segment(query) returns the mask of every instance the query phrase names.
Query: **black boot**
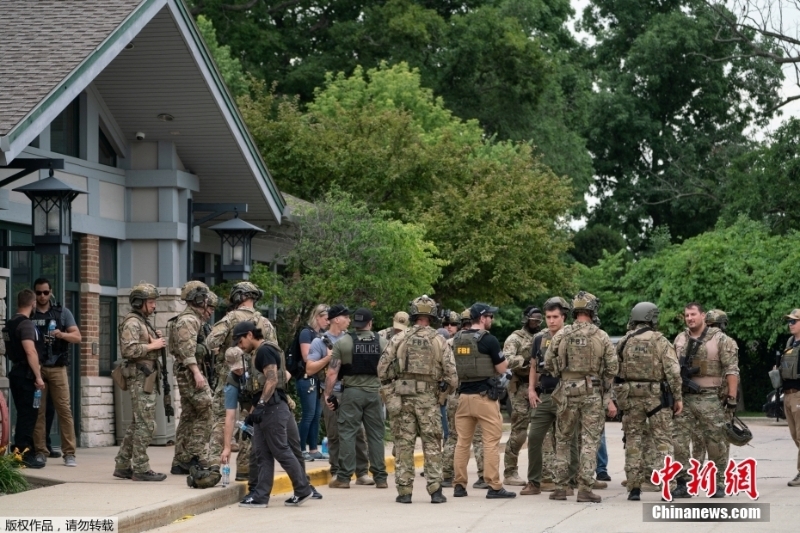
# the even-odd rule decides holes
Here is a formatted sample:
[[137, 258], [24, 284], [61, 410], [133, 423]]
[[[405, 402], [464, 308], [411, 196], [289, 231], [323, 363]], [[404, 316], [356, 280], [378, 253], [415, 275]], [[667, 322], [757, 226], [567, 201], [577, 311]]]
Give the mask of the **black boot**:
[[633, 488], [629, 493], [627, 499], [631, 501], [640, 501], [641, 499], [641, 489], [639, 488]]
[[437, 491], [432, 494], [431, 495], [431, 503], [437, 504], [438, 503], [444, 503], [448, 500], [446, 498], [442, 493], [442, 491], [441, 486]]
[[673, 498], [691, 498], [691, 496], [688, 492], [687, 485], [687, 481], [683, 478], [678, 478], [677, 483], [677, 487], [672, 493]]

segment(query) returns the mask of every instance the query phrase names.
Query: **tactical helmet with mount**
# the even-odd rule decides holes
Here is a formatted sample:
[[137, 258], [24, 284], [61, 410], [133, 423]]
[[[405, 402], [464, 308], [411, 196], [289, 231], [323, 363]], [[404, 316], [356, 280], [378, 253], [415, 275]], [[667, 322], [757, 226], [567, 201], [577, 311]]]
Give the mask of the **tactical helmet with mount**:
[[543, 320], [542, 310], [533, 305], [529, 305], [523, 312], [522, 321], [523, 326], [530, 321], [534, 321], [539, 323], [540, 325]]
[[719, 309], [712, 309], [706, 313], [705, 320], [706, 325], [711, 326], [716, 326], [724, 331], [727, 327], [728, 323], [728, 318], [727, 314], [723, 311]]
[[188, 282], [182, 287], [180, 296], [181, 300], [185, 301], [190, 304], [196, 306], [205, 306], [209, 300], [209, 295], [210, 291], [208, 286], [203, 282], [194, 280]]
[[208, 468], [198, 465], [192, 465], [190, 468], [190, 473], [187, 477], [187, 485], [192, 488], [198, 488], [202, 489], [214, 487], [221, 479], [221, 475], [217, 467]]
[[726, 423], [725, 428], [727, 438], [730, 444], [738, 446], [743, 446], [749, 443], [753, 437], [752, 433], [749, 429], [735, 414], [730, 422]]
[[550, 298], [544, 302], [544, 308], [546, 311], [548, 307], [556, 306], [562, 309], [563, 312], [567, 314], [571, 311], [571, 306], [567, 300], [559, 296], [555, 296]]
[[658, 325], [659, 309], [656, 304], [649, 302], [639, 302], [631, 310], [629, 324], [648, 323], [654, 327]]
[[263, 297], [263, 292], [254, 283], [247, 281], [243, 281], [234, 285], [231, 291], [229, 298], [231, 304], [238, 306], [248, 299], [253, 300], [255, 303]]
[[572, 314], [573, 318], [576, 317], [579, 312], [587, 312], [593, 319], [596, 315], [600, 307], [600, 302], [597, 297], [585, 291], [579, 291], [574, 297], [572, 303]]
[[160, 294], [155, 286], [146, 282], [142, 281], [132, 288], [129, 294], [129, 303], [134, 309], [141, 310], [146, 300], [159, 298]]
[[417, 298], [410, 302], [409, 313], [412, 321], [416, 319], [417, 316], [427, 316], [434, 320], [438, 320], [437, 305], [435, 301], [427, 295], [422, 296]]

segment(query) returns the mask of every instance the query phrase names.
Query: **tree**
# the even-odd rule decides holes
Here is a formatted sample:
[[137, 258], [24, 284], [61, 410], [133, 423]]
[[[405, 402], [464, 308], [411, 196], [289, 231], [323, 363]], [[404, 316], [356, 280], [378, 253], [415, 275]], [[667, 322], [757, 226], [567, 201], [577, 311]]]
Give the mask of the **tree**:
[[605, 252], [615, 254], [626, 247], [626, 244], [619, 232], [612, 230], [606, 226], [599, 224], [587, 226], [578, 231], [575, 235], [573, 239], [574, 248], [571, 253], [577, 262], [589, 267], [596, 265], [603, 257]]
[[229, 46], [221, 46], [218, 41], [216, 35], [216, 31], [211, 21], [207, 18], [201, 15], [197, 17], [197, 24], [201, 34], [213, 57], [219, 71], [229, 90], [235, 97], [240, 96], [246, 92], [248, 88], [248, 81], [240, 61], [236, 58], [232, 57]]

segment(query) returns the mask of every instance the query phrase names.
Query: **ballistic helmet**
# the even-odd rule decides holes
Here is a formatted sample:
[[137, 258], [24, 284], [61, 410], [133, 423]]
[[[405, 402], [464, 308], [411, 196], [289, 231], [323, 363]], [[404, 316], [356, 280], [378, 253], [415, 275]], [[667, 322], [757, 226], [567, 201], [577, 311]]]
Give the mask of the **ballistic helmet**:
[[246, 300], [251, 299], [256, 302], [262, 298], [263, 292], [254, 283], [247, 281], [243, 281], [234, 285], [231, 291], [229, 298], [230, 302], [234, 305], [239, 305]]
[[132, 288], [129, 294], [129, 303], [133, 308], [138, 310], [142, 308], [146, 300], [151, 299], [156, 299], [160, 296], [157, 288], [153, 285], [143, 281]]
[[570, 304], [563, 298], [559, 296], [554, 296], [545, 301], [544, 306], [545, 311], [547, 311], [549, 307], [553, 307], [557, 306], [567, 315], [571, 310]]
[[462, 327], [469, 325], [471, 326], [471, 321], [470, 310], [466, 309], [461, 313], [460, 318]]
[[434, 320], [438, 319], [436, 302], [426, 294], [417, 298], [410, 302], [409, 314], [413, 322], [417, 316], [428, 316]]
[[459, 326], [461, 322], [461, 317], [456, 312], [452, 311], [445, 311], [443, 316], [442, 321], [444, 325], [450, 325]]
[[653, 327], [657, 326], [658, 322], [659, 310], [656, 304], [649, 302], [640, 302], [631, 309], [629, 324], [644, 323], [648, 323]]
[[706, 313], [705, 320], [706, 325], [711, 326], [716, 326], [723, 330], [724, 332], [727, 327], [728, 323], [728, 318], [727, 314], [723, 311], [719, 309], [712, 309]]
[[578, 312], [588, 312], [593, 319], [596, 316], [600, 306], [600, 302], [598, 298], [591, 294], [585, 291], [579, 291], [574, 297], [572, 303], [572, 314], [574, 319]]
[[210, 291], [209, 290], [208, 297], [207, 306], [212, 308], [216, 308], [219, 306], [220, 302], [220, 298], [214, 293]]
[[180, 297], [183, 300], [192, 305], [199, 306], [204, 305], [209, 299], [209, 288], [205, 283], [198, 281], [189, 281], [182, 287]]
[[522, 324], [524, 325], [531, 321], [536, 322], [537, 327], [542, 324], [543, 318], [542, 312], [537, 306], [530, 305], [523, 311]]
[[731, 421], [725, 425], [725, 429], [728, 442], [736, 446], [743, 446], [747, 444], [752, 440], [753, 436], [749, 429], [738, 417], [734, 415]]
[[221, 480], [221, 475], [217, 468], [207, 468], [197, 465], [192, 465], [190, 468], [190, 473], [187, 477], [187, 485], [192, 488], [198, 488], [202, 489], [214, 487]]

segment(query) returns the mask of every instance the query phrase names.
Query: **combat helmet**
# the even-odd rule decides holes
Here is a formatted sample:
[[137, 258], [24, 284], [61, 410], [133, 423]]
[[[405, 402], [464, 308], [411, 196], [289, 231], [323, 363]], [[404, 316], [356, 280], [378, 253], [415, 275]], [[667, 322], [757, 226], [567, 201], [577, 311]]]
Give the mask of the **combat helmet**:
[[135, 309], [140, 310], [143, 306], [145, 301], [149, 299], [157, 299], [160, 295], [156, 287], [149, 283], [142, 281], [132, 288], [129, 294], [129, 304]]
[[537, 307], [533, 305], [528, 305], [523, 312], [522, 320], [522, 324], [525, 325], [530, 321], [533, 321], [537, 322], [537, 327], [541, 324], [543, 320], [542, 311]]
[[263, 292], [254, 283], [247, 281], [243, 281], [234, 285], [231, 291], [229, 298], [231, 304], [238, 306], [247, 299], [252, 299], [255, 303], [263, 297]]
[[182, 287], [181, 291], [180, 298], [190, 304], [196, 306], [202, 306], [209, 301], [209, 295], [210, 291], [208, 286], [204, 283], [199, 281], [189, 281]]
[[633, 325], [639, 323], [647, 323], [654, 327], [658, 326], [659, 309], [656, 304], [649, 302], [640, 302], [633, 307], [630, 314], [629, 325]]
[[600, 306], [600, 302], [598, 298], [591, 294], [585, 291], [579, 291], [574, 297], [572, 303], [572, 315], [574, 319], [578, 312], [588, 312], [593, 319], [596, 316]]
[[202, 489], [214, 487], [221, 480], [221, 475], [217, 468], [209, 468], [198, 465], [192, 465], [190, 468], [190, 474], [186, 477], [187, 485], [192, 488], [198, 488]]
[[209, 291], [208, 295], [207, 306], [211, 308], [217, 308], [220, 304], [220, 298], [213, 292]]
[[550, 298], [544, 302], [544, 306], [545, 310], [551, 306], [559, 306], [566, 315], [571, 311], [571, 307], [568, 301], [563, 298], [559, 296], [555, 296]]
[[719, 309], [712, 309], [706, 313], [705, 320], [706, 325], [711, 326], [715, 326], [719, 327], [722, 331], [726, 330], [728, 323], [728, 318], [727, 314], [723, 311]]
[[752, 433], [749, 429], [735, 414], [730, 422], [726, 423], [725, 428], [727, 439], [729, 443], [738, 446], [743, 446], [749, 443], [753, 437]]
[[443, 319], [442, 320], [443, 324], [447, 324], [455, 326], [460, 326], [461, 318], [457, 312], [451, 311], [445, 311], [443, 315]]
[[437, 305], [435, 301], [427, 295], [422, 296], [417, 298], [410, 302], [409, 313], [412, 321], [416, 320], [416, 316], [427, 316], [434, 320], [438, 320], [437, 309]]
[[466, 309], [461, 313], [460, 317], [461, 325], [462, 328], [466, 326], [471, 326], [471, 319], [470, 310]]

